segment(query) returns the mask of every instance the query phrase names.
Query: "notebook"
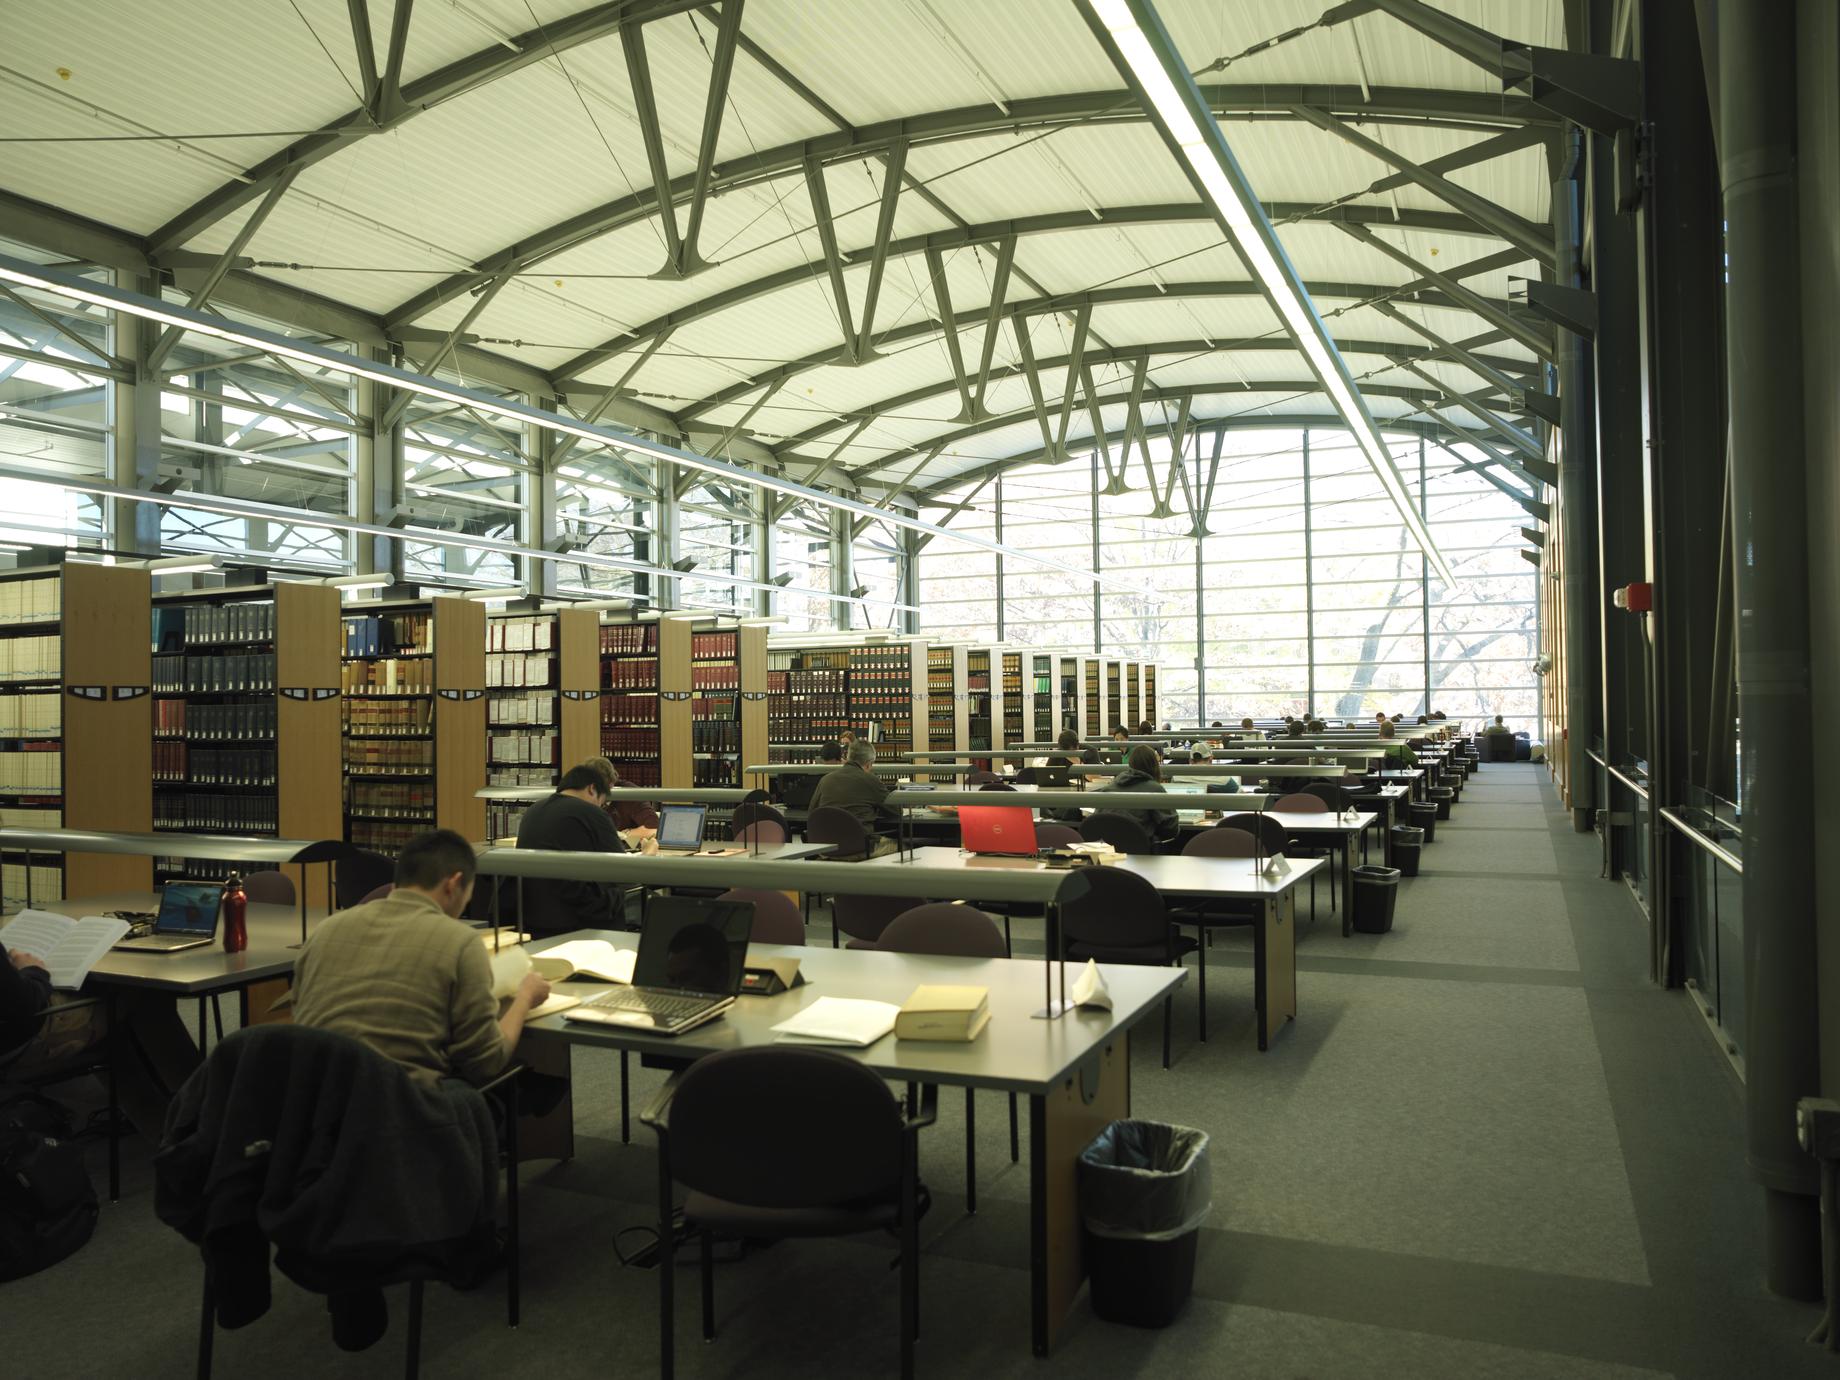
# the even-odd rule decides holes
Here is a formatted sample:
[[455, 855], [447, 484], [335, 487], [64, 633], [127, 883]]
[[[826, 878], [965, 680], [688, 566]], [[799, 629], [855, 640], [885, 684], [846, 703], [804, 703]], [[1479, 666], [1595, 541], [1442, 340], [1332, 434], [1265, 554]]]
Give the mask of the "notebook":
[[866, 1048], [892, 1031], [901, 1008], [888, 1002], [823, 996], [794, 1016], [772, 1027], [779, 1042]]

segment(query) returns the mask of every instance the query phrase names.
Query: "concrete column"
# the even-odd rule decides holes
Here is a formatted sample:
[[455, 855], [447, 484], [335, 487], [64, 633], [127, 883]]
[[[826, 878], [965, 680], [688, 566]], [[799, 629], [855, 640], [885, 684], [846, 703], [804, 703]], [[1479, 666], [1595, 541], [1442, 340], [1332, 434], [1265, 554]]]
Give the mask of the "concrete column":
[[1771, 1290], [1800, 1299], [1820, 1296], [1816, 1167], [1795, 1142], [1796, 1100], [1819, 1091], [1810, 694], [1806, 482], [1796, 152], [1796, 41], [1794, 8], [1771, 0], [1731, 0], [1719, 12], [1720, 149], [1727, 246], [1727, 365], [1732, 442], [1733, 536], [1737, 556], [1739, 697], [1743, 736], [1745, 975], [1749, 1029], [1745, 1043], [1749, 1166], [1765, 1191], [1767, 1266]]

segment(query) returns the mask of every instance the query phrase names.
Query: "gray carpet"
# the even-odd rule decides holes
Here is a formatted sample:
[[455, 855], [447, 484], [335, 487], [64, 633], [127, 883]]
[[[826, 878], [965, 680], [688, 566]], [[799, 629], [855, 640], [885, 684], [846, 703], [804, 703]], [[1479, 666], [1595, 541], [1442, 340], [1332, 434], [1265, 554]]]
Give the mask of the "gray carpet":
[[[1327, 907], [1300, 927], [1299, 1019], [1265, 1056], [1253, 1046], [1249, 957], [1235, 935], [1221, 935], [1209, 958], [1210, 1041], [1197, 1043], [1193, 983], [1177, 997], [1174, 1070], [1157, 1067], [1160, 1026], [1153, 1019], [1133, 1053], [1136, 1114], [1201, 1126], [1211, 1132], [1216, 1202], [1202, 1238], [1194, 1299], [1172, 1328], [1149, 1334], [1079, 1315], [1050, 1362], [1027, 1352], [1027, 1174], [1008, 1162], [1003, 1098], [979, 1097], [980, 1213], [963, 1213], [963, 1095], [948, 1093], [922, 1154], [936, 1203], [923, 1228], [921, 1373], [936, 1376], [1547, 1377], [1582, 1380], [1832, 1375], [1826, 1358], [1803, 1343], [1813, 1310], [1772, 1300], [1759, 1284], [1758, 1198], [1743, 1169], [1739, 1087], [1684, 995], [1655, 990], [1644, 977], [1645, 921], [1621, 884], [1599, 880], [1599, 841], [1572, 833], [1540, 766], [1491, 764], [1474, 780], [1401, 895], [1394, 933], [1343, 939]], [[470, 1294], [430, 1290], [424, 1375], [648, 1374], [655, 1367], [656, 1277], [618, 1264], [613, 1234], [648, 1219], [656, 1168], [646, 1132], [622, 1147], [610, 1102], [611, 1060], [577, 1054], [577, 1157], [526, 1169], [526, 1315], [517, 1333], [505, 1329], [498, 1281]], [[183, 1242], [153, 1221], [144, 1148], [135, 1148], [123, 1193], [84, 1252], [46, 1274], [0, 1286], [7, 1377], [186, 1376], [192, 1369], [199, 1267]], [[680, 1272], [679, 1368], [686, 1377], [892, 1374], [895, 1300], [889, 1248], [870, 1241], [781, 1244], [718, 1270], [719, 1339], [697, 1340], [693, 1271]], [[400, 1326], [372, 1352], [350, 1358], [331, 1348], [320, 1302], [278, 1280], [274, 1311], [248, 1330], [217, 1336], [220, 1376], [400, 1375]], [[1017, 939], [1039, 943], [1039, 926], [1022, 921]]]

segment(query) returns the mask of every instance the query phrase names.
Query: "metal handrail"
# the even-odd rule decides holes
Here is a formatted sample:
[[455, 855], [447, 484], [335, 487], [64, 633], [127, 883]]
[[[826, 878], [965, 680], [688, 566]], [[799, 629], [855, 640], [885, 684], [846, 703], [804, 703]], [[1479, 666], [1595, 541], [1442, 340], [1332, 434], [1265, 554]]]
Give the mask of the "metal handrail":
[[1618, 769], [1606, 767], [1607, 772], [1647, 802], [1650, 798], [1650, 794], [1646, 785], [1641, 784]]
[[1742, 859], [1711, 838], [1671, 808], [1665, 807], [1658, 812], [1662, 819], [1720, 862], [1741, 876], [1744, 870]]

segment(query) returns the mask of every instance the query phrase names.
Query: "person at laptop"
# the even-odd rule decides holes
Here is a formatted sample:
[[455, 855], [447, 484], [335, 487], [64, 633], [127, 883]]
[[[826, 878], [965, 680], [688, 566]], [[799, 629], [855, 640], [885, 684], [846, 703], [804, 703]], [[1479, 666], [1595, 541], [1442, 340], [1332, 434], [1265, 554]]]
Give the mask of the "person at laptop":
[[[1141, 744], [1131, 749], [1124, 771], [1115, 776], [1097, 791], [1166, 793], [1161, 774], [1161, 761], [1156, 749], [1146, 744]], [[1137, 819], [1159, 843], [1174, 840], [1178, 833], [1179, 821], [1176, 811], [1157, 808], [1120, 807], [1117, 812]]]
[[1045, 766], [1066, 768], [1077, 764], [1097, 764], [1101, 759], [1096, 749], [1083, 748], [1079, 734], [1074, 729], [1062, 729], [1057, 736], [1057, 754], [1047, 757]]
[[[604, 778], [593, 765], [584, 763], [565, 772], [555, 793], [527, 810], [518, 824], [517, 847], [536, 850], [623, 853], [631, 850], [605, 811]], [[533, 879], [523, 881], [521, 923], [531, 934], [552, 935], [582, 929], [607, 929], [625, 926], [624, 889], [595, 881]]]
[[548, 998], [549, 984], [535, 972], [527, 973], [502, 1016], [493, 994], [490, 960], [479, 931], [459, 920], [472, 893], [476, 877], [475, 853], [463, 837], [450, 830], [434, 830], [413, 838], [397, 856], [394, 890], [386, 897], [339, 912], [321, 922], [300, 955], [294, 974], [293, 1013], [295, 1023], [350, 1035], [406, 1067], [416, 1077], [432, 1080], [454, 1076], [477, 1085], [488, 1081], [506, 1068], [529, 1013]]
[[[849, 746], [844, 764], [820, 777], [810, 801], [810, 810], [832, 806], [844, 809], [872, 832], [881, 824], [898, 822], [898, 814], [884, 805], [890, 786], [872, 772], [876, 756], [874, 744], [857, 740]], [[870, 856], [879, 856], [895, 850], [894, 841], [884, 837], [875, 840]]]
[[[658, 811], [649, 803], [642, 800], [604, 800], [603, 808], [614, 821], [616, 830], [631, 847], [656, 836], [658, 825]], [[623, 780], [613, 762], [604, 755], [586, 759], [585, 765], [597, 770], [604, 779], [603, 792], [623, 787], [633, 787], [639, 784]]]

